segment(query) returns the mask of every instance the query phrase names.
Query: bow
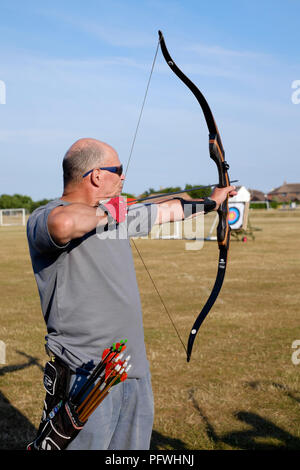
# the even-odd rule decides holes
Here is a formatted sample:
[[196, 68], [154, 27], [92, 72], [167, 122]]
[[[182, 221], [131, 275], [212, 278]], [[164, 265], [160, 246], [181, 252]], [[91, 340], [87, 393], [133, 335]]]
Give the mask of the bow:
[[[204, 96], [191, 80], [180, 70], [171, 57], [166, 46], [163, 34], [159, 30], [159, 42], [162, 53], [168, 65], [177, 76], [191, 91], [197, 100], [203, 112], [207, 125], [209, 133], [209, 152], [210, 156], [217, 166], [219, 181], [218, 187], [222, 188], [230, 185], [228, 173], [229, 166], [225, 159], [225, 154], [219, 132], [210, 108]], [[227, 262], [230, 238], [230, 229], [228, 221], [228, 195], [226, 199], [221, 205], [218, 210], [219, 221], [217, 228], [217, 238], [219, 250], [219, 258], [217, 275], [214, 286], [208, 299], [194, 323], [189, 335], [187, 347], [187, 362], [190, 361], [193, 346], [198, 330], [214, 304], [219, 294], [224, 280]]]

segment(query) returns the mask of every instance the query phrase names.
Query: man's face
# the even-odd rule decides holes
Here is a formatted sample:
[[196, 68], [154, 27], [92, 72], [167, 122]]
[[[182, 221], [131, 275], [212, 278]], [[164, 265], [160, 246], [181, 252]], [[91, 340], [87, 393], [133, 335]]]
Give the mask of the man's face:
[[[123, 174], [120, 176], [116, 173], [106, 170], [100, 170], [100, 177], [99, 196], [105, 198], [111, 198], [117, 196], [121, 194], [125, 178], [125, 175]], [[112, 150], [109, 155], [104, 161], [101, 165], [101, 167], [119, 167], [121, 164], [117, 153]]]

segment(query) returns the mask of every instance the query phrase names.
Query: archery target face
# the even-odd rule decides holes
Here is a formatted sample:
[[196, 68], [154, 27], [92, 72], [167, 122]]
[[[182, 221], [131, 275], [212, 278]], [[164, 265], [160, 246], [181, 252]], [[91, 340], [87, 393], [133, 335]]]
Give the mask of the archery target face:
[[236, 202], [238, 203], [229, 203], [229, 211], [228, 222], [231, 229], [240, 229], [243, 224], [243, 218], [245, 205], [244, 203], [240, 203]]

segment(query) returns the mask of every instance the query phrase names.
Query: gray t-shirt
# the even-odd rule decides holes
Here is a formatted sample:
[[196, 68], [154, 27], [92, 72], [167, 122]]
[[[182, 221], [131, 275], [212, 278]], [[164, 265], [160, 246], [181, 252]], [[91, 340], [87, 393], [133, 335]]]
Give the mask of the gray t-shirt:
[[51, 351], [63, 359], [74, 371], [78, 368], [87, 367], [100, 361], [103, 350], [121, 339], [127, 339], [126, 355], [130, 354], [132, 367], [129, 374], [130, 378], [140, 378], [147, 374], [149, 366], [146, 357], [141, 306], [129, 237], [147, 235], [153, 226], [157, 212], [156, 205], [130, 205], [126, 222], [105, 233], [103, 228], [91, 231], [81, 238], [75, 239], [63, 247], [57, 245], [50, 236], [47, 224], [48, 215], [55, 207], [68, 204], [65, 200], [57, 199], [34, 211], [28, 219], [27, 228], [27, 235], [32, 264], [39, 292], [42, 310], [47, 327], [46, 342]]

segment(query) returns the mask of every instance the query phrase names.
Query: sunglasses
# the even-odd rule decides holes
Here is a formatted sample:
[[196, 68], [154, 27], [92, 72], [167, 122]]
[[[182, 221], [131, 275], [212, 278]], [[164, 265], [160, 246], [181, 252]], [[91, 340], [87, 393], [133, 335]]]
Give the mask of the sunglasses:
[[[106, 167], [97, 168], [97, 169], [104, 170], [114, 173], [115, 173], [119, 176], [121, 176], [123, 173], [123, 165], [121, 164], [120, 166], [116, 166]], [[93, 171], [95, 169], [92, 169], [87, 172], [82, 176], [83, 178], [85, 177]]]

